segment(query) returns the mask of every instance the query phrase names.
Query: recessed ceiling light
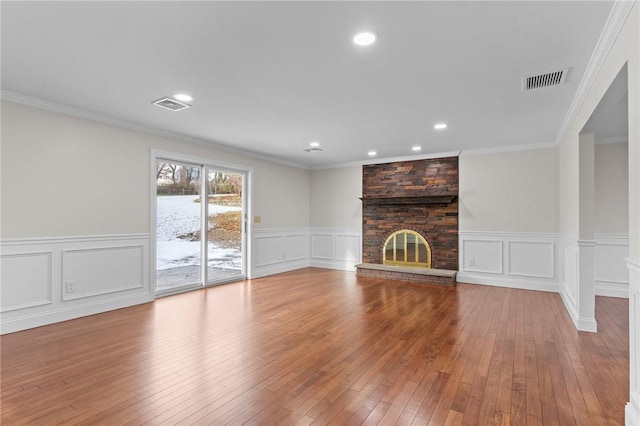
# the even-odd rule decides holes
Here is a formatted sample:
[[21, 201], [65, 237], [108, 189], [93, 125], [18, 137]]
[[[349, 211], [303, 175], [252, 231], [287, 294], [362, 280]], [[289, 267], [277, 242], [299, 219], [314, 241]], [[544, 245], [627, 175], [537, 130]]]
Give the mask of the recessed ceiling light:
[[178, 93], [174, 95], [173, 98], [179, 101], [188, 102], [193, 101], [193, 97], [187, 94], [182, 93]]
[[419, 146], [413, 146], [412, 149], [412, 151], [416, 152], [421, 151], [422, 148]]
[[438, 123], [434, 125], [434, 129], [438, 130], [442, 130], [447, 128], [448, 127], [446, 123]]
[[362, 32], [357, 34], [356, 34], [353, 39], [354, 43], [360, 46], [367, 46], [372, 44], [376, 41], [377, 37], [376, 33], [370, 32]]
[[375, 151], [369, 151], [368, 154], [370, 156], [376, 156], [377, 154], [377, 152]]
[[309, 145], [311, 147], [319, 147], [320, 145], [320, 143], [316, 141], [312, 141], [314, 142], [310, 142]]

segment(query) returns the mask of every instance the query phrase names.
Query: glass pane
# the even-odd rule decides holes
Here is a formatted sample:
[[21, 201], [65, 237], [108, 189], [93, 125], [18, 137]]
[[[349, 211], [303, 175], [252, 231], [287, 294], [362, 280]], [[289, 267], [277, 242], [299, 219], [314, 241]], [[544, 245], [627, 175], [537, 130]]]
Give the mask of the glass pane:
[[407, 262], [416, 262], [416, 235], [407, 233]]
[[393, 261], [394, 243], [394, 239], [392, 238], [387, 244], [385, 248], [385, 261]]
[[418, 262], [423, 263], [427, 263], [427, 249], [425, 245], [421, 242], [420, 243], [418, 247]]
[[208, 169], [208, 189], [209, 193], [208, 208], [208, 219], [207, 248], [208, 252], [207, 273], [209, 282], [222, 280], [242, 274], [243, 269], [242, 242], [243, 207], [242, 203], [243, 175], [241, 174], [212, 169]]
[[156, 166], [156, 183], [157, 193], [156, 232], [157, 237], [156, 246], [156, 292], [164, 292], [187, 286], [201, 285], [201, 230], [200, 177], [201, 171], [200, 167], [157, 161]]
[[402, 262], [405, 261], [405, 233], [401, 233], [396, 235], [396, 259], [394, 260]]

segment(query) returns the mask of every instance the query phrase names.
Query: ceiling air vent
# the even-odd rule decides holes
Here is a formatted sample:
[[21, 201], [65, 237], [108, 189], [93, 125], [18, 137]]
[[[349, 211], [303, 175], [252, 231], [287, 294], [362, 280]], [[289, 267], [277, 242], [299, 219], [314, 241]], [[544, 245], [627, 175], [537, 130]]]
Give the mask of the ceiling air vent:
[[304, 148], [303, 151], [308, 152], [319, 152], [323, 151], [323, 149], [318, 147], [310, 147], [308, 148]]
[[173, 111], [179, 111], [190, 107], [190, 105], [183, 103], [167, 97], [151, 102], [155, 105]]
[[528, 91], [541, 88], [556, 86], [563, 84], [565, 82], [568, 70], [569, 69], [563, 69], [547, 73], [524, 77], [523, 80], [523, 91]]

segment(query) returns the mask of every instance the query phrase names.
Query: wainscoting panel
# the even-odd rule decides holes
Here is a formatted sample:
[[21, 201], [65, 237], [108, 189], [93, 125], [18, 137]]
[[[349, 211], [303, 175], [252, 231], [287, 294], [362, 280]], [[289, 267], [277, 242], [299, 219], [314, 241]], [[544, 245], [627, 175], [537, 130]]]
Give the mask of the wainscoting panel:
[[1, 283], [2, 282], [0, 297], [1, 304], [0, 312], [5, 312], [33, 307], [52, 303], [51, 295], [52, 257], [52, 251], [41, 252], [10, 254], [4, 254], [0, 256]]
[[344, 235], [336, 234], [335, 239], [335, 259], [341, 261], [356, 262], [360, 262], [360, 258], [361, 242], [360, 235]]
[[629, 298], [629, 271], [625, 260], [629, 255], [629, 240], [627, 235], [595, 234], [595, 240], [596, 244], [595, 249], [595, 286], [596, 295], [614, 297]]
[[264, 229], [254, 230], [253, 235], [253, 265], [250, 277], [257, 278], [298, 269], [309, 266], [309, 233], [308, 228], [275, 228], [273, 229]]
[[144, 234], [125, 235], [51, 238], [38, 239], [8, 240], [0, 241], [2, 266], [2, 311], [0, 315], [1, 333], [8, 333], [147, 302], [153, 300], [149, 277], [149, 234]]
[[346, 270], [355, 270], [355, 265], [361, 262], [362, 234], [361, 229], [311, 228], [311, 257], [310, 262], [312, 266], [331, 269]]
[[545, 291], [558, 291], [557, 252], [558, 238], [557, 234], [537, 233], [493, 232], [460, 231], [459, 235], [461, 251], [459, 258], [459, 269], [457, 280], [463, 282]]
[[309, 257], [309, 238], [308, 233], [303, 233], [305, 234], [288, 235], [285, 236], [285, 262], [287, 262], [303, 260], [307, 261]]
[[463, 253], [464, 257], [463, 270], [469, 272], [474, 272], [496, 274], [502, 274], [503, 270], [503, 257], [502, 253], [503, 241], [490, 239], [465, 239], [462, 240]]
[[547, 241], [507, 241], [508, 253], [508, 275], [553, 279], [555, 278], [555, 243]]
[[284, 235], [255, 235], [255, 264], [256, 268], [282, 263], [284, 263]]
[[87, 248], [62, 251], [63, 273], [62, 281], [63, 285], [62, 300], [70, 300], [123, 291], [132, 289], [144, 287], [144, 272], [146, 268], [144, 256], [145, 252], [143, 245], [129, 246], [119, 246], [96, 248]]
[[312, 259], [333, 260], [334, 256], [334, 235], [330, 233], [311, 232], [311, 255]]

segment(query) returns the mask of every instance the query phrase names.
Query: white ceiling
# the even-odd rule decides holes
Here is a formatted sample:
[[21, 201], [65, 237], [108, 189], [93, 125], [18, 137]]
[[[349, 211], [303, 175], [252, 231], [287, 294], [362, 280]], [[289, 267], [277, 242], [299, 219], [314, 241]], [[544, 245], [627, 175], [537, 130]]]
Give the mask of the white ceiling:
[[[368, 150], [376, 150], [379, 158], [410, 156], [412, 145], [422, 145], [422, 154], [554, 142], [614, 2], [593, 1], [347, 2], [2, 2], [2, 89], [5, 97], [17, 94], [112, 117], [152, 128], [266, 155], [309, 168], [366, 160]], [[570, 67], [565, 85], [524, 93], [521, 89], [523, 76]], [[180, 91], [194, 96], [191, 109], [176, 112], [160, 109], [149, 102]], [[360, 30], [374, 30], [380, 37], [375, 45], [364, 48], [353, 45], [351, 37]], [[301, 150], [316, 139], [325, 151], [309, 154]], [[443, 120], [449, 124], [447, 131], [434, 131], [433, 124]]]

